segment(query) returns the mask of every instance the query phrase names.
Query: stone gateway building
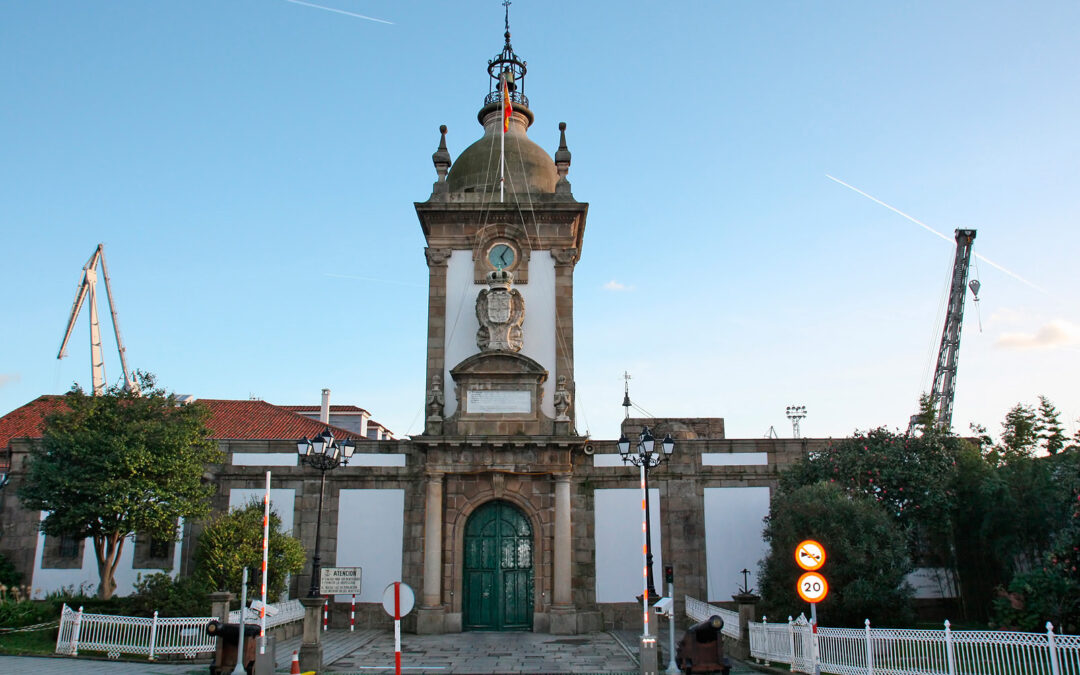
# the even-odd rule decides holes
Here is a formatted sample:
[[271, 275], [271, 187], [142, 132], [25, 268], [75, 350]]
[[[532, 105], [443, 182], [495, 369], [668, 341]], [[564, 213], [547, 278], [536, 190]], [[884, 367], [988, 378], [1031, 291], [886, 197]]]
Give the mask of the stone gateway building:
[[[564, 634], [640, 626], [642, 582], [641, 494], [638, 471], [621, 460], [615, 440], [599, 441], [578, 434], [575, 411], [574, 271], [582, 256], [588, 204], [575, 198], [568, 178], [571, 161], [564, 124], [558, 124], [558, 145], [553, 157], [528, 136], [535, 120], [525, 93], [526, 67], [512, 49], [508, 30], [502, 51], [488, 65], [489, 91], [477, 116], [484, 134], [453, 160], [447, 148], [445, 127], [433, 158], [437, 179], [427, 200], [414, 204], [427, 245], [429, 296], [426, 364], [424, 433], [405, 440], [369, 440], [361, 430], [341, 428], [330, 407], [320, 423], [303, 416], [303, 406], [282, 407], [260, 402], [211, 401], [213, 431], [228, 460], [207, 470], [217, 489], [214, 508], [223, 511], [261, 494], [266, 469], [272, 470], [272, 501], [284, 524], [313, 551], [321, 475], [297, 461], [296, 437], [314, 435], [328, 424], [337, 437], [355, 437], [358, 449], [348, 465], [328, 472], [319, 548], [324, 567], [360, 566], [364, 571], [356, 623], [382, 626], [388, 621], [379, 603], [385, 585], [400, 579], [416, 589], [417, 607], [405, 626], [422, 634], [482, 630], [527, 630]], [[765, 550], [760, 533], [779, 470], [821, 441], [768, 439], [728, 440], [718, 419], [625, 419], [622, 433], [633, 440], [646, 425], [659, 440], [669, 433], [677, 445], [669, 461], [650, 472], [649, 505], [656, 588], [664, 594], [662, 567], [673, 566], [676, 610], [682, 612], [682, 596], [729, 603], [750, 570], [750, 586]], [[0, 444], [10, 456], [11, 484], [3, 490], [1, 550], [41, 592], [98, 579], [88, 545], [65, 557], [36, 528], [41, 515], [20, 509], [16, 495], [26, 452], [40, 435], [40, 421], [61, 397], [44, 397], [0, 419]], [[129, 590], [136, 574], [164, 570], [189, 575], [201, 523], [189, 522], [181, 544], [150, 558], [151, 542], [131, 541], [119, 577], [121, 593]], [[334, 597], [332, 624], [347, 626], [350, 596]], [[307, 589], [310, 566], [290, 586], [294, 597]], [[550, 124], [542, 135], [554, 142], [556, 127]]]

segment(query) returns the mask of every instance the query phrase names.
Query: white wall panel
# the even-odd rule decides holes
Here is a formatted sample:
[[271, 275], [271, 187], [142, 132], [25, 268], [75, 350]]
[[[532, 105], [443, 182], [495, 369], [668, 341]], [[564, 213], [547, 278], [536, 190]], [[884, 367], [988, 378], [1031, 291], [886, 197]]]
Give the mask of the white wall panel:
[[768, 465], [768, 453], [756, 452], [736, 452], [734, 453], [702, 453], [701, 457], [703, 466], [731, 466], [764, 465]]
[[[45, 535], [39, 532], [36, 547], [31, 585], [35, 590], [35, 597], [42, 597], [49, 593], [67, 588], [79, 589], [84, 587], [92, 595], [99, 585], [100, 581], [92, 539], [87, 539], [84, 543], [81, 567], [74, 569], [42, 569]], [[130, 536], [124, 542], [119, 561], [114, 577], [117, 584], [115, 594], [119, 596], [131, 595], [140, 574], [144, 577], [161, 572], [168, 572], [174, 579], [179, 571], [182, 548], [181, 542], [177, 542], [174, 547], [172, 570], [163, 570], [159, 568], [133, 568], [135, 543], [135, 536]], [[39, 518], [44, 519], [46, 512], [42, 511]], [[181, 530], [184, 523], [179, 520]]]
[[[553, 394], [556, 383], [555, 368], [556, 341], [555, 324], [555, 263], [548, 250], [531, 252], [529, 264], [529, 283], [514, 286], [522, 295], [525, 306], [525, 318], [522, 328], [524, 344], [520, 353], [537, 361], [549, 372], [549, 380], [545, 383], [541, 409], [547, 416], [554, 417]], [[446, 312], [445, 323], [445, 364], [443, 388], [445, 393], [444, 417], [448, 417], [456, 411], [457, 401], [450, 370], [466, 358], [477, 353], [476, 334], [479, 327], [475, 312], [477, 295], [487, 286], [475, 283], [472, 251], [457, 250], [452, 252], [447, 264]]]
[[[339, 498], [336, 567], [362, 567], [362, 591], [356, 602], [381, 602], [383, 590], [392, 582], [401, 580], [402, 568], [404, 501], [404, 489], [342, 489]], [[335, 602], [351, 602], [351, 595], [335, 595]], [[422, 589], [414, 589], [418, 594]]]
[[297, 466], [299, 454], [295, 453], [252, 453], [234, 452], [232, 455], [232, 465], [237, 466]]
[[708, 593], [708, 601], [731, 601], [731, 596], [739, 592], [743, 577], [740, 572], [743, 568], [750, 570], [749, 581], [751, 588], [757, 588], [758, 563], [767, 554], [767, 546], [762, 538], [763, 520], [769, 513], [770, 490], [766, 487], [730, 487], [726, 488], [705, 488], [704, 493]]
[[[633, 602], [643, 592], [642, 523], [641, 488], [624, 489], [598, 489], [594, 491], [595, 505], [596, 595], [597, 603]], [[651, 547], [654, 559], [653, 572], [657, 592], [663, 592], [663, 564], [661, 552], [660, 490], [649, 488]]]
[[[271, 488], [271, 507], [281, 519], [282, 524], [281, 531], [287, 534], [293, 535], [295, 503], [295, 489], [289, 488]], [[265, 488], [235, 488], [230, 490], [229, 501], [229, 511], [241, 508], [251, 501], [256, 500], [261, 503], [265, 492]]]

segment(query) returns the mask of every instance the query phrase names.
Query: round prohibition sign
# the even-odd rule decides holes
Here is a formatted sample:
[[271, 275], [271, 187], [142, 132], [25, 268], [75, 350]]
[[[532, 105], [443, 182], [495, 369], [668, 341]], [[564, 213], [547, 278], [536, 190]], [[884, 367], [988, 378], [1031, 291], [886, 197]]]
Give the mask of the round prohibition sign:
[[826, 558], [826, 554], [823, 545], [816, 541], [812, 540], [804, 540], [797, 545], [795, 552], [795, 559], [797, 563], [803, 570], [810, 571], [815, 571], [819, 569], [824, 565]]
[[825, 578], [820, 574], [816, 572], [806, 572], [798, 579], [797, 586], [797, 591], [800, 597], [805, 601], [809, 603], [817, 603], [822, 601], [828, 594], [828, 584]]

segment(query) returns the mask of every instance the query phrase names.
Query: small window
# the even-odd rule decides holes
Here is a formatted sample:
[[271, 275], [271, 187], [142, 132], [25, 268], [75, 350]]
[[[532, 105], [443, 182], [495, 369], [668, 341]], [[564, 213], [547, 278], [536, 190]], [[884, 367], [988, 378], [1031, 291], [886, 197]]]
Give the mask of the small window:
[[60, 537], [59, 550], [59, 556], [64, 559], [75, 559], [80, 557], [82, 539], [64, 535]]
[[152, 538], [149, 547], [149, 557], [157, 559], [168, 558], [170, 557], [171, 551], [170, 551], [172, 542], [165, 539], [156, 538]]

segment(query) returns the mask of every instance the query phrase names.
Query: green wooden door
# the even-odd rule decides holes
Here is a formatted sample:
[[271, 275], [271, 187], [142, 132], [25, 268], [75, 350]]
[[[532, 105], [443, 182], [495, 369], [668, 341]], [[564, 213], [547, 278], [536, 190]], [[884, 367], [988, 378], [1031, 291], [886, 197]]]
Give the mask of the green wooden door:
[[533, 568], [533, 537], [530, 524], [520, 510], [507, 502], [493, 501], [482, 506], [473, 513], [466, 525], [465, 538], [464, 588], [464, 629], [469, 630], [532, 630], [534, 577]]

